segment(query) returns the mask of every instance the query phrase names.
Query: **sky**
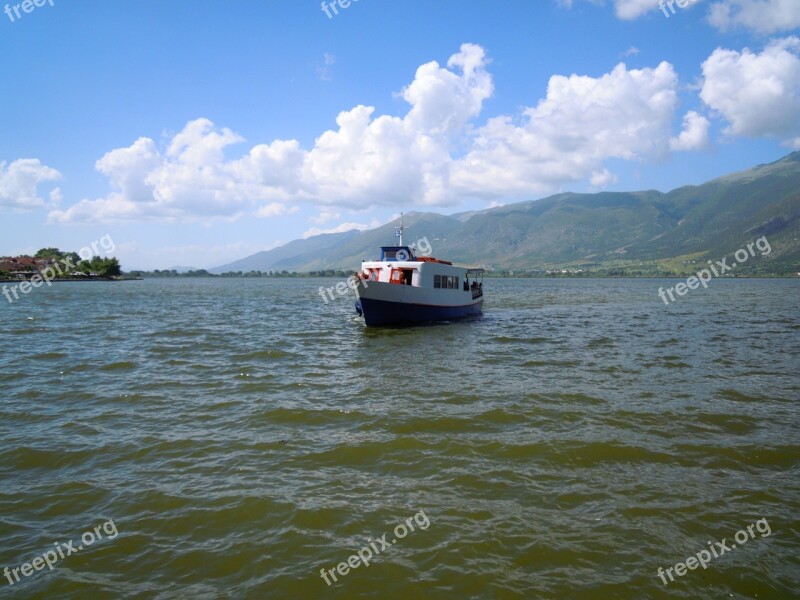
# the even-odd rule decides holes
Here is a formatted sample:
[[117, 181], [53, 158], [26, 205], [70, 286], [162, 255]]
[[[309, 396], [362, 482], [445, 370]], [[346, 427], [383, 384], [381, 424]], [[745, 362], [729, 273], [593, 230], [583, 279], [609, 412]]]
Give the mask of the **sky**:
[[800, 0], [684, 0], [659, 4], [659, 0], [361, 0], [170, 0], [37, 0], [0, 2], [0, 255], [31, 254], [45, 246], [77, 251], [109, 235], [123, 269], [212, 268], [305, 236], [384, 225], [402, 212], [429, 211], [447, 214], [542, 198], [561, 192], [671, 190], [779, 159], [800, 147]]

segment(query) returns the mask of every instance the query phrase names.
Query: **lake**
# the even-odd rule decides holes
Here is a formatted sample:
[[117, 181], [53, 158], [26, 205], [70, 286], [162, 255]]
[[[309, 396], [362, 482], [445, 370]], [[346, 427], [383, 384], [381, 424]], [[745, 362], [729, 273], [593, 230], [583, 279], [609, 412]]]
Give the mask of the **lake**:
[[351, 296], [324, 303], [317, 288], [337, 283], [329, 279], [157, 279], [134, 282], [62, 283], [35, 290], [11, 305], [0, 295], [0, 380], [4, 394], [0, 424], [0, 565], [4, 598], [119, 598], [784, 598], [800, 596], [800, 280], [718, 279], [665, 307], [657, 292], [679, 280], [633, 279], [486, 279], [485, 314], [470, 321], [402, 329], [367, 329], [356, 318]]

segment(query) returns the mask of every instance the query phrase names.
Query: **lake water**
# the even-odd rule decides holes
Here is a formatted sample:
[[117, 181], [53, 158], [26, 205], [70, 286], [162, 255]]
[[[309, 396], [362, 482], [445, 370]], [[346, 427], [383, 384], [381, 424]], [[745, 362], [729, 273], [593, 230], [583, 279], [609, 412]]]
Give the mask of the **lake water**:
[[[666, 307], [656, 293], [668, 280], [486, 280], [485, 315], [473, 321], [406, 329], [368, 330], [356, 320], [351, 297], [324, 304], [317, 289], [336, 281], [307, 279], [182, 280], [111, 283], [64, 283], [33, 291], [10, 306], [0, 295], [0, 410], [0, 568], [15, 569], [54, 549], [62, 552], [52, 568], [2, 575], [0, 596], [14, 598], [787, 598], [800, 596], [800, 280], [715, 280]], [[680, 576], [674, 566], [724, 540], [728, 550]], [[336, 567], [360, 550], [370, 563], [350, 569]], [[673, 568], [666, 586], [656, 570]], [[734, 542], [741, 529], [747, 542]]]

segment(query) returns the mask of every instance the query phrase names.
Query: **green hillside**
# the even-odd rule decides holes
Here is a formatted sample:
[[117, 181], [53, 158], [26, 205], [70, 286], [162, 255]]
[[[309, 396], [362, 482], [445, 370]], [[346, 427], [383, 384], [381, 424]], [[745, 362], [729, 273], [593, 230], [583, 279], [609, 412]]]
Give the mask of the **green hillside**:
[[[800, 152], [795, 152], [776, 162], [719, 178], [699, 186], [685, 186], [666, 193], [651, 191], [586, 194], [565, 193], [540, 200], [521, 202], [487, 210], [448, 216], [431, 213], [410, 213], [405, 216], [406, 244], [426, 237], [436, 256], [464, 264], [482, 265], [497, 271], [540, 273], [552, 270], [579, 271], [583, 273], [657, 275], [695, 272], [708, 259], [718, 260], [766, 235], [772, 250], [766, 257], [759, 254], [741, 266], [736, 274], [787, 275], [800, 272]], [[375, 259], [379, 246], [394, 243], [394, 228], [399, 221], [369, 231], [320, 236], [294, 242], [211, 271], [281, 270], [306, 271], [337, 268], [356, 269], [363, 259]]]

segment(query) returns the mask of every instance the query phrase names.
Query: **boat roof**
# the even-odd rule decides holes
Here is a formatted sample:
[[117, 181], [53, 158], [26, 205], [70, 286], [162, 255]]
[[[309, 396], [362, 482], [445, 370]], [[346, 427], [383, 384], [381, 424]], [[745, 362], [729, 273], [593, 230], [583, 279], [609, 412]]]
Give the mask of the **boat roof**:
[[415, 260], [415, 256], [412, 250], [409, 246], [381, 246], [381, 261], [406, 261]]
[[[463, 268], [450, 262], [427, 256], [417, 257], [414, 253], [411, 247], [403, 245], [398, 246], [381, 246], [381, 253], [380, 262], [427, 262], [436, 263]], [[486, 271], [482, 268], [472, 268], [466, 267], [467, 273], [477, 275], [483, 274]], [[374, 261], [364, 261], [368, 263]]]

